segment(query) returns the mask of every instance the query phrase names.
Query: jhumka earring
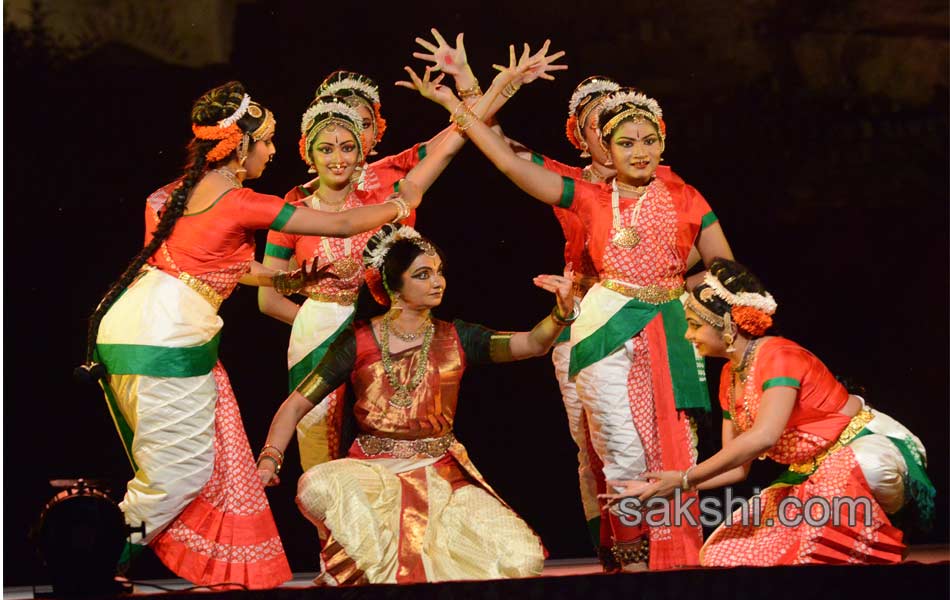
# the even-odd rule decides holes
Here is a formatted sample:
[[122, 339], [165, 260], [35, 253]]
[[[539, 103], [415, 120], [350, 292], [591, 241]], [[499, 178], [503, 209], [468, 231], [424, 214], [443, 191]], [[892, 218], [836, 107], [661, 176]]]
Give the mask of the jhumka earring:
[[735, 340], [735, 336], [733, 329], [732, 321], [730, 312], [726, 311], [723, 316], [723, 322], [724, 320], [722, 339], [727, 345], [725, 351], [728, 353], [733, 353], [736, 349], [734, 345]]

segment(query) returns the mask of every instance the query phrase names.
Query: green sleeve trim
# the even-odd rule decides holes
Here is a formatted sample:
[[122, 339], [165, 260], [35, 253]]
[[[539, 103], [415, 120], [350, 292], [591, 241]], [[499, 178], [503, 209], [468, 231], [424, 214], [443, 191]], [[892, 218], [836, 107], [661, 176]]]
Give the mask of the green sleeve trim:
[[285, 260], [288, 260], [294, 255], [294, 248], [289, 248], [268, 242], [265, 248], [265, 256], [269, 256]]
[[393, 185], [393, 191], [394, 193], [398, 193], [399, 191], [399, 187], [401, 180], [397, 180]]
[[544, 166], [545, 160], [544, 162], [544, 157], [539, 154], [535, 152], [531, 152], [531, 161], [536, 164], [540, 166]]
[[483, 326], [456, 319], [453, 323], [457, 333], [468, 363], [475, 365], [487, 364], [492, 363], [491, 350], [491, 339], [496, 332]]
[[269, 227], [270, 230], [281, 231], [294, 213], [296, 209], [293, 205], [285, 203], [284, 205], [274, 220]]
[[710, 211], [703, 216], [701, 222], [701, 229], [704, 229], [718, 221], [718, 218], [714, 212]]
[[726, 410], [722, 410], [722, 415], [724, 420], [732, 420], [732, 417], [730, 412]]
[[418, 148], [417, 153], [419, 161], [423, 160], [426, 157], [427, 153], [427, 149], [426, 144], [422, 143]]
[[173, 347], [127, 344], [97, 344], [97, 351], [110, 374], [117, 375], [131, 374], [158, 377], [191, 377], [208, 374], [217, 362], [220, 332], [209, 341], [201, 346], [187, 347]]
[[798, 389], [802, 388], [799, 380], [791, 377], [775, 377], [767, 380], [762, 384], [762, 391], [765, 391], [773, 387], [790, 387]]
[[559, 208], [569, 209], [573, 203], [574, 199], [575, 184], [573, 179], [568, 177], [562, 176], [563, 187], [560, 200], [558, 204]]

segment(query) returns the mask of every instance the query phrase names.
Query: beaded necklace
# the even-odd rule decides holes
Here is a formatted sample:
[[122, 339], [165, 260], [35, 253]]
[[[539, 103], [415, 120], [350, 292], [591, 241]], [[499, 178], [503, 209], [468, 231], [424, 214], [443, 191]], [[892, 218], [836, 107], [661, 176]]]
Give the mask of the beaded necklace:
[[[352, 240], [349, 236], [343, 239], [343, 256], [338, 259], [335, 257], [328, 237], [322, 236], [321, 243], [328, 260], [333, 264], [334, 273], [339, 276], [341, 280], [350, 280], [359, 274], [360, 270], [360, 262], [352, 256]], [[323, 210], [320, 198], [316, 191], [311, 195], [312, 201], [312, 208], [319, 210]], [[351, 191], [344, 199], [337, 209], [330, 212], [340, 212], [345, 205], [349, 198]]]
[[[752, 418], [750, 410], [750, 398], [754, 389], [754, 379], [755, 361], [759, 343], [764, 338], [758, 338], [749, 342], [745, 350], [738, 366], [732, 369], [732, 381], [730, 387], [730, 394], [729, 409], [734, 423], [740, 431], [744, 431], [752, 427]], [[738, 416], [736, 412], [736, 386], [742, 386], [744, 419], [746, 420], [746, 427], [739, 425]]]
[[620, 248], [631, 249], [638, 245], [640, 241], [640, 236], [636, 226], [640, 210], [647, 194], [645, 189], [640, 195], [633, 210], [633, 213], [630, 225], [625, 228], [622, 223], [622, 217], [619, 205], [619, 192], [618, 183], [615, 177], [612, 183], [612, 188], [611, 203], [613, 218], [613, 227], [615, 232], [611, 239], [612, 244]]

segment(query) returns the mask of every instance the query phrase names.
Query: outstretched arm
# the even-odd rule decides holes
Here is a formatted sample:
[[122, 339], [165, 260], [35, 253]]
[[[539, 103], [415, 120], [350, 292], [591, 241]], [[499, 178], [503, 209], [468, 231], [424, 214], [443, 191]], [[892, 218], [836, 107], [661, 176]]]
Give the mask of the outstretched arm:
[[[494, 133], [482, 120], [493, 115], [493, 109], [499, 96], [511, 96], [517, 89], [519, 77], [531, 68], [531, 56], [527, 47], [521, 58], [516, 59], [513, 45], [510, 49], [510, 63], [508, 68], [499, 73], [486, 93], [472, 109], [468, 109], [452, 92], [443, 86], [444, 92], [426, 97], [438, 103], [448, 110], [457, 124], [500, 171], [527, 193], [551, 205], [555, 205], [561, 200], [562, 180], [560, 176], [530, 162], [520, 159], [504, 140]], [[406, 67], [414, 81], [418, 78]], [[415, 87], [401, 82], [406, 87]]]

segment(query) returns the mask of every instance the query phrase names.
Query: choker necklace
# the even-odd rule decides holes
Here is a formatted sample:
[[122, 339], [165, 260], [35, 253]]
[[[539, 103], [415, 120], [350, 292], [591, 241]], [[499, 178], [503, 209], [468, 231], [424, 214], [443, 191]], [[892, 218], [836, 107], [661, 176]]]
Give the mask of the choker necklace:
[[742, 383], [746, 380], [749, 358], [754, 354], [755, 348], [761, 338], [756, 338], [756, 339], [749, 341], [745, 349], [738, 365], [733, 369], [733, 373], [737, 375]]
[[394, 320], [390, 318], [390, 332], [399, 339], [406, 342], [410, 342], [414, 341], [423, 335], [428, 329], [429, 325], [431, 325], [431, 320], [427, 318], [423, 324], [414, 332], [403, 332], [398, 329], [392, 321]]
[[411, 406], [413, 402], [412, 394], [422, 381], [427, 370], [429, 353], [435, 327], [430, 319], [423, 328], [423, 339], [419, 356], [417, 360], [417, 366], [408, 383], [404, 384], [398, 380], [392, 362], [389, 347], [389, 335], [391, 331], [392, 312], [383, 317], [380, 329], [381, 360], [390, 385], [394, 392], [393, 396], [388, 401], [393, 406], [403, 408]]
[[238, 179], [235, 173], [229, 169], [225, 167], [219, 167], [212, 170], [212, 171], [218, 174], [227, 180], [231, 184], [232, 188], [242, 188], [243, 186], [242, 182]]
[[649, 186], [650, 182], [644, 185], [640, 186], [633, 186], [619, 181], [615, 179], [618, 188], [623, 191], [633, 193], [639, 195], [644, 194]]

